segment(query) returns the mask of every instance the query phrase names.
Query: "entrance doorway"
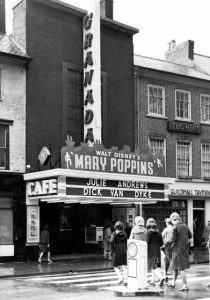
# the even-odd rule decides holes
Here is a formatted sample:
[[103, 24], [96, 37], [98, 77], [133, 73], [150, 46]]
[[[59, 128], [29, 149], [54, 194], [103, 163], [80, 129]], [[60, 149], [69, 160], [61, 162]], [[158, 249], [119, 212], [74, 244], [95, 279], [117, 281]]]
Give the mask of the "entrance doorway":
[[194, 209], [193, 212], [193, 231], [194, 243], [194, 247], [201, 247], [201, 245], [203, 241], [204, 222], [204, 210], [200, 209]]

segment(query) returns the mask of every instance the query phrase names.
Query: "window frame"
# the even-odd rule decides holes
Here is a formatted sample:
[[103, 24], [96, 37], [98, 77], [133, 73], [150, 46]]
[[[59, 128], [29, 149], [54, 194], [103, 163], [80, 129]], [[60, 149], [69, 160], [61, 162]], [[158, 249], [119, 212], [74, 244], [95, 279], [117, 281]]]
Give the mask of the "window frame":
[[[204, 145], [208, 145], [210, 149], [210, 141], [209, 143], [207, 142], [202, 142], [201, 145], [201, 177], [204, 178], [210, 178], [210, 173], [209, 171], [209, 176], [205, 175], [204, 174], [203, 161], [202, 157], [203, 159], [203, 147]], [[210, 164], [210, 159], [209, 162]], [[210, 167], [209, 170], [210, 172]], [[210, 151], [209, 152], [210, 154]]]
[[[192, 141], [188, 141], [178, 140], [176, 142], [176, 177], [192, 177]], [[183, 143], [189, 144], [190, 148], [190, 150], [189, 153], [190, 151], [189, 158], [190, 156], [189, 169], [189, 175], [178, 174], [178, 143], [182, 143], [185, 144]]]
[[[155, 117], [164, 118], [165, 116], [165, 87], [163, 86], [151, 84], [148, 84], [147, 87], [147, 99], [148, 111], [148, 115], [151, 116]], [[163, 99], [162, 104], [162, 114], [154, 113], [150, 112], [149, 105], [150, 96], [149, 91], [150, 87], [160, 89], [162, 90], [162, 95]]]
[[[186, 121], [191, 121], [192, 116], [191, 115], [191, 91], [184, 90], [180, 89], [175, 89], [175, 118], [179, 120]], [[188, 109], [189, 107], [188, 114], [188, 118], [183, 118], [178, 116], [177, 113], [177, 92], [179, 92], [183, 93], [188, 94], [189, 97], [188, 101], [189, 99], [189, 105]]]
[[5, 142], [5, 153], [6, 153], [5, 157], [6, 163], [5, 161], [5, 166], [3, 167], [2, 168], [0, 164], [0, 170], [8, 170], [9, 168], [9, 125], [2, 124], [0, 121], [0, 128], [4, 128], [5, 130], [5, 137], [6, 141]]
[[163, 149], [163, 154], [165, 157], [166, 159], [166, 138], [158, 137], [148, 137], [148, 143], [149, 149], [152, 149], [153, 150], [151, 143], [151, 140], [158, 140], [163, 141], [163, 146], [164, 144]]
[[205, 94], [201, 93], [200, 96], [200, 118], [201, 122], [206, 124], [210, 124], [210, 112], [209, 115], [209, 120], [208, 121], [204, 120], [202, 120], [202, 96], [205, 97], [209, 97], [209, 102], [210, 100], [210, 94]]

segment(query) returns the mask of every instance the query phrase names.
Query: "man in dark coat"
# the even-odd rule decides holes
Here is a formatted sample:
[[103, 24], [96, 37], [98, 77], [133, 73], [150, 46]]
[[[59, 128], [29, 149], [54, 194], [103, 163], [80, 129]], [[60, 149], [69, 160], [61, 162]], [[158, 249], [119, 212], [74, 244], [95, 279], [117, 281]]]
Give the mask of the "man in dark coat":
[[170, 219], [173, 225], [173, 232], [171, 240], [172, 248], [172, 257], [171, 266], [173, 269], [173, 280], [170, 286], [175, 287], [175, 283], [178, 275], [180, 273], [183, 283], [183, 287], [179, 290], [182, 291], [188, 291], [189, 289], [187, 283], [185, 269], [189, 269], [190, 266], [189, 261], [189, 241], [192, 237], [192, 235], [189, 229], [186, 224], [182, 223], [178, 213], [175, 212], [171, 214]]
[[45, 252], [46, 254], [47, 252], [48, 263], [52, 263], [51, 259], [50, 258], [50, 241], [49, 226], [47, 225], [46, 224], [41, 232], [40, 242], [39, 247], [40, 245], [40, 254], [38, 260], [39, 263], [41, 263], [42, 258]]
[[[127, 285], [127, 236], [123, 229], [124, 227], [122, 222], [121, 221], [117, 221], [114, 227], [115, 231], [112, 233], [111, 238], [111, 247], [113, 251], [113, 266], [119, 280], [118, 284], [120, 284], [124, 283], [124, 285]], [[123, 271], [123, 277], [120, 272], [121, 268]]]

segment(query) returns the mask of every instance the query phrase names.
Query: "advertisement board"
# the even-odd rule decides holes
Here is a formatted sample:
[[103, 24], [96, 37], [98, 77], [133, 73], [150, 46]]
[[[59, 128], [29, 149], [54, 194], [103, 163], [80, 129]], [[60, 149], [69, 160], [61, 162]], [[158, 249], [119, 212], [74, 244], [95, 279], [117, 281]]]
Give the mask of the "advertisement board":
[[37, 244], [39, 243], [40, 235], [40, 207], [38, 206], [27, 206], [27, 242], [26, 240], [27, 245], [33, 244]]

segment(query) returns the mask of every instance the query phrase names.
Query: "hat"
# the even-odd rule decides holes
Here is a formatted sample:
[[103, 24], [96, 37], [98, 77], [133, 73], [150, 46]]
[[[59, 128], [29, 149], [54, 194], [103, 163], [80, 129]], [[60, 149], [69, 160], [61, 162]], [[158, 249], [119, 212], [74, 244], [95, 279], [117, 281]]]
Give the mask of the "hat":
[[149, 226], [156, 227], [157, 226], [156, 222], [154, 218], [149, 218], [146, 223], [147, 228]]
[[124, 226], [122, 222], [121, 221], [117, 221], [114, 226], [115, 229], [119, 230], [123, 230]]
[[180, 220], [180, 217], [178, 213], [176, 212], [174, 212], [170, 215], [170, 219], [172, 222]]
[[135, 224], [139, 226], [144, 226], [145, 220], [144, 222], [144, 218], [140, 216], [136, 216], [135, 220]]

